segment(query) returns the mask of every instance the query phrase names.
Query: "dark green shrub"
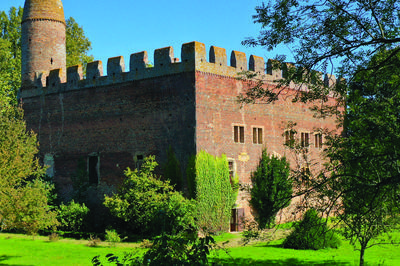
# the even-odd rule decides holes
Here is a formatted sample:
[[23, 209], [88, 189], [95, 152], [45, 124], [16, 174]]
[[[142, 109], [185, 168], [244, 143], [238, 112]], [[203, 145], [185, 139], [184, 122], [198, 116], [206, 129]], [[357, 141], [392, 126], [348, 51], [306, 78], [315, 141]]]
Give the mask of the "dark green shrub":
[[84, 227], [85, 220], [89, 211], [89, 209], [83, 204], [76, 203], [73, 199], [67, 205], [61, 204], [57, 209], [57, 219], [60, 224], [59, 229], [65, 231], [71, 231], [80, 232]]
[[274, 225], [276, 216], [279, 210], [289, 206], [292, 194], [292, 182], [289, 177], [290, 173], [289, 163], [287, 162], [285, 157], [279, 158], [272, 156], [270, 157], [266, 150], [263, 150], [258, 167], [251, 175], [252, 187], [250, 191], [251, 196], [250, 205], [258, 212], [255, 218], [261, 229], [268, 228]]
[[293, 232], [286, 238], [283, 244], [284, 248], [303, 249], [308, 249], [317, 250], [325, 248], [338, 248], [340, 245], [340, 241], [335, 233], [329, 229], [326, 223], [318, 215], [317, 211], [313, 209], [309, 209], [304, 215], [303, 220], [295, 224], [295, 228]]

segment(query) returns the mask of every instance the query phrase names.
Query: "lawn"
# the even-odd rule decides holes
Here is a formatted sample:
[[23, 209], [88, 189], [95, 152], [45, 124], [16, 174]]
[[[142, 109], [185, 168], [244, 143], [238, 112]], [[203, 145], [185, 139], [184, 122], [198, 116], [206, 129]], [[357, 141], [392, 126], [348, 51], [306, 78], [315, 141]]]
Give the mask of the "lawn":
[[[53, 242], [49, 241], [48, 237], [32, 237], [21, 235], [0, 233], [0, 265], [91, 265], [91, 259], [95, 256], [100, 255], [104, 258], [105, 254], [112, 253], [120, 256], [139, 246], [137, 243], [121, 243], [113, 247], [104, 242], [100, 243], [97, 247], [88, 247], [89, 240], [76, 240], [64, 239]], [[220, 245], [225, 241], [229, 240], [227, 247], [229, 255], [221, 250], [212, 252], [211, 260], [226, 265], [294, 265], [298, 266], [307, 265], [358, 265], [358, 253], [351, 245], [344, 241], [339, 249], [331, 249], [316, 251], [307, 251], [284, 249], [279, 247], [281, 240], [277, 240], [269, 243], [255, 243], [245, 246], [240, 245], [240, 234], [225, 234], [215, 238]], [[400, 247], [393, 245], [388, 245], [384, 246], [375, 246], [367, 250], [366, 255], [366, 265], [400, 265]], [[143, 252], [142, 248], [138, 252]]]

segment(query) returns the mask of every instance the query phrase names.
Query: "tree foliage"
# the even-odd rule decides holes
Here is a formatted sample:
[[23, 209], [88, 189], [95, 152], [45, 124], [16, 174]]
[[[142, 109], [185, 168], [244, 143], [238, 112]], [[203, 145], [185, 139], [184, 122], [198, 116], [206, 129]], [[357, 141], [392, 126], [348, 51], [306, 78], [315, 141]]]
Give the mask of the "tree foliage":
[[87, 63], [93, 61], [93, 56], [87, 54], [91, 49], [91, 43], [89, 39], [85, 35], [83, 28], [71, 17], [66, 21], [66, 43], [67, 67], [75, 65], [83, 65], [85, 69]]
[[385, 63], [385, 67], [374, 70], [374, 66], [381, 64], [392, 51], [382, 51], [373, 57], [367, 67], [369, 71], [363, 71], [356, 75], [349, 87], [347, 102], [346, 118], [344, 124], [344, 136], [332, 139], [328, 150], [328, 155], [332, 162], [334, 174], [332, 181], [334, 187], [341, 188], [333, 195], [343, 200], [341, 207], [337, 214], [346, 225], [345, 230], [345, 235], [361, 246], [360, 262], [363, 263], [363, 256], [365, 249], [376, 242], [369, 242], [383, 233], [392, 230], [398, 221], [400, 186], [400, 159], [399, 155], [400, 145], [400, 90], [399, 83], [400, 67], [400, 55], [398, 54]]
[[290, 178], [290, 170], [289, 163], [287, 162], [285, 157], [281, 158], [278, 158], [274, 156], [270, 156], [264, 148], [257, 168], [251, 175], [252, 186], [250, 192], [251, 196], [250, 203], [253, 208], [257, 211], [256, 219], [261, 229], [269, 228], [274, 225], [276, 216], [279, 210], [289, 206], [292, 196], [292, 182]]
[[192, 192], [196, 201], [197, 215], [197, 223], [199, 228], [208, 232], [214, 232], [227, 231], [228, 229], [231, 210], [236, 200], [238, 185], [236, 178], [231, 179], [229, 175], [229, 169], [228, 162], [225, 155], [218, 157], [213, 156], [204, 151], [200, 151], [192, 160], [188, 168], [188, 177], [193, 180], [189, 183], [194, 185], [193, 186]]
[[162, 232], [166, 232], [173, 233], [194, 226], [194, 219], [193, 215], [194, 203], [184, 198], [180, 193], [175, 191], [168, 181], [162, 181], [154, 174], [154, 170], [157, 165], [154, 156], [146, 157], [140, 170], [135, 169], [133, 171], [128, 168], [125, 172], [126, 179], [117, 193], [110, 197], [106, 196], [104, 204], [110, 210], [112, 214], [126, 222], [126, 227], [130, 232], [145, 235], [158, 235]]
[[35, 156], [38, 151], [38, 146], [36, 140], [36, 136], [31, 132], [27, 132], [25, 124], [22, 118], [22, 110], [11, 107], [6, 105], [0, 106], [0, 181], [1, 185], [0, 190], [0, 224], [3, 229], [15, 229], [22, 230], [29, 233], [35, 233], [41, 229], [47, 228], [56, 224], [55, 213], [51, 211], [48, 202], [48, 197], [51, 189], [45, 182], [41, 181], [39, 177], [44, 174], [44, 170], [39, 164]]
[[4, 11], [0, 12], [0, 98], [2, 103], [6, 103], [16, 107], [17, 101], [17, 92], [20, 86], [21, 80], [21, 43], [20, 39], [21, 33], [21, 29], [20, 25], [22, 18], [23, 9], [12, 7], [7, 15]]
[[[373, 55], [383, 49], [392, 51], [386, 55], [386, 60], [382, 60], [379, 65], [375, 65], [373, 69], [378, 69], [384, 66], [390, 58], [399, 53], [400, 49], [397, 45], [399, 43], [400, 19], [398, 12], [400, 5], [399, 1], [393, 0], [384, 1], [376, 0], [319, 0], [315, 1], [299, 0], [274, 0], [256, 7], [257, 13], [254, 17], [254, 22], [260, 24], [262, 28], [259, 36], [247, 39], [242, 43], [252, 46], [259, 45], [271, 50], [282, 44], [290, 47], [294, 54], [295, 64], [297, 68], [287, 72], [284, 84], [288, 84], [291, 80], [298, 84], [311, 83], [319, 73], [309, 70], [315, 70], [330, 74], [334, 73], [350, 81], [356, 72], [367, 66]], [[331, 89], [344, 97], [346, 92], [339, 82], [339, 87], [322, 89], [319, 83], [306, 93], [298, 88], [303, 100], [312, 99], [325, 99]], [[268, 96], [270, 90], [258, 88], [258, 93], [252, 93], [257, 97]], [[285, 57], [278, 57], [280, 62], [274, 66], [283, 69], [285, 65], [281, 64]], [[334, 68], [335, 65], [340, 67]]]

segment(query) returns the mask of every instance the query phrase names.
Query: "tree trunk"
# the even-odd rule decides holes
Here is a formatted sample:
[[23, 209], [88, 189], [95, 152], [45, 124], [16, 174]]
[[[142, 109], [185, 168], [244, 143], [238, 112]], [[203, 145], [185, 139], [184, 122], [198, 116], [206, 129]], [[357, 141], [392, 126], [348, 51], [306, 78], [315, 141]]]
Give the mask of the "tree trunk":
[[364, 256], [365, 250], [366, 248], [362, 245], [361, 244], [360, 253], [360, 259], [359, 266], [364, 266]]

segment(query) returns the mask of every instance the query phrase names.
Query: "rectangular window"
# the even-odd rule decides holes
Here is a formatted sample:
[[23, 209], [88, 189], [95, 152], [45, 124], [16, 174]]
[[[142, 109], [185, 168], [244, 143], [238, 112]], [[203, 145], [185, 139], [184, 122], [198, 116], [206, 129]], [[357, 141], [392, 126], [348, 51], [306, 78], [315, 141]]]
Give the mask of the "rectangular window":
[[237, 143], [244, 143], [244, 126], [234, 126], [234, 142]]
[[253, 128], [253, 144], [262, 144], [263, 142], [263, 132], [262, 128]]
[[301, 147], [308, 147], [309, 145], [309, 133], [302, 132], [301, 135]]
[[231, 179], [234, 177], [234, 162], [232, 161], [228, 161], [229, 169], [229, 175]]
[[323, 142], [322, 138], [322, 134], [316, 134], [314, 135], [315, 141], [315, 148], [322, 148], [322, 144]]
[[289, 145], [289, 146], [294, 144], [294, 139], [295, 131], [293, 130], [288, 130], [286, 131], [285, 132], [285, 145]]

